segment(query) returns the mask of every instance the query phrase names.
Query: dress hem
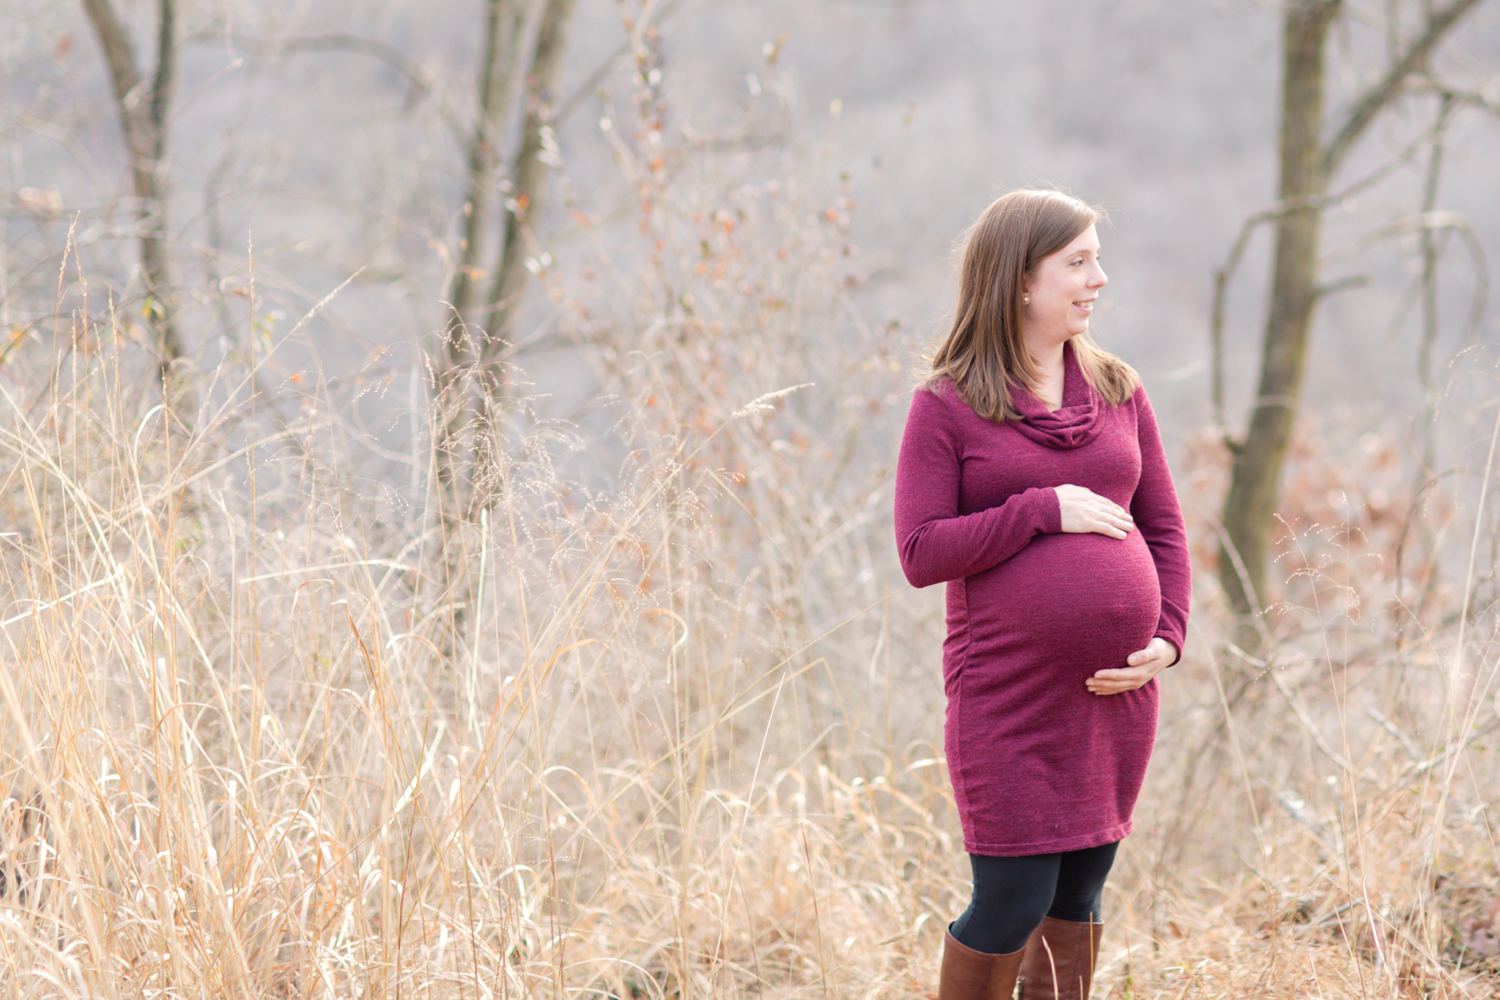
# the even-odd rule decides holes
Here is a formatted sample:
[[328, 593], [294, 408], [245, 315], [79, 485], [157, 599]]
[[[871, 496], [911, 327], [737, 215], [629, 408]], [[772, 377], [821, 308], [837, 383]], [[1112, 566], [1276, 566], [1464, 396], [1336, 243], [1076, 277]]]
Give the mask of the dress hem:
[[1132, 831], [1133, 820], [1126, 821], [1103, 831], [1046, 841], [1023, 844], [994, 844], [973, 841], [966, 837], [964, 843], [966, 854], [994, 857], [1013, 857], [1060, 853], [1091, 848], [1120, 841]]

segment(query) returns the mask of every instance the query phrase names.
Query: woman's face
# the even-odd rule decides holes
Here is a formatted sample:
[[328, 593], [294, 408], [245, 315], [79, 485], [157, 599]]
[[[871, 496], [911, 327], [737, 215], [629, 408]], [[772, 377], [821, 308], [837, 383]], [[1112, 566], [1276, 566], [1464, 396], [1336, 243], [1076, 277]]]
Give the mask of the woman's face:
[[1022, 336], [1034, 352], [1057, 347], [1071, 337], [1085, 332], [1099, 292], [1108, 280], [1099, 263], [1099, 244], [1095, 226], [1091, 225], [1060, 251], [1041, 260], [1026, 282], [1022, 310]]

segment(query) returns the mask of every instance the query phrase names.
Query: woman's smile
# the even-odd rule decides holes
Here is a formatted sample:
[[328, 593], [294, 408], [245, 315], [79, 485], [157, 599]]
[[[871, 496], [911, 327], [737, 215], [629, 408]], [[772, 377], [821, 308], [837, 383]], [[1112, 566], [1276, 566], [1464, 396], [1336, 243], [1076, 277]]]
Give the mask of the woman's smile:
[[1100, 291], [1109, 281], [1099, 261], [1099, 243], [1095, 227], [1091, 225], [1060, 251], [1047, 257], [1037, 265], [1027, 284], [1022, 322], [1023, 336], [1035, 355], [1041, 357], [1053, 355], [1063, 341], [1086, 331]]

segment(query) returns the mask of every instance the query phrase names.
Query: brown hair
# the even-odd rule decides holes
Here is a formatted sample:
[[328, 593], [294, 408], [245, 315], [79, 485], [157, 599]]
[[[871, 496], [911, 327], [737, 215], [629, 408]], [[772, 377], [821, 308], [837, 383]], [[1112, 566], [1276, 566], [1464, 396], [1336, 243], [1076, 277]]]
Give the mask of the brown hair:
[[[961, 399], [979, 415], [998, 422], [1021, 417], [1009, 397], [1012, 384], [1035, 390], [1041, 377], [1023, 341], [1020, 321], [1025, 279], [1045, 257], [1058, 252], [1101, 217], [1101, 212], [1076, 198], [1056, 190], [1019, 189], [998, 198], [982, 214], [968, 233], [962, 256], [959, 296], [952, 327], [935, 351], [926, 385], [931, 386], [945, 377], [951, 380]], [[1105, 401], [1114, 406], [1125, 402], [1139, 385], [1139, 377], [1128, 364], [1097, 346], [1086, 332], [1072, 338], [1075, 357], [1084, 376]]]

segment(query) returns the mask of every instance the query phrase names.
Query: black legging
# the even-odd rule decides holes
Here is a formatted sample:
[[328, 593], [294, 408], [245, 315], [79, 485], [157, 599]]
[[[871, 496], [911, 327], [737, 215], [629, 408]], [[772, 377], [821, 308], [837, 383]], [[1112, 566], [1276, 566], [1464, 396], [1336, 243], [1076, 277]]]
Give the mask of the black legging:
[[1008, 954], [1023, 948], [1031, 933], [1046, 916], [1069, 921], [1100, 921], [1102, 890], [1119, 846], [1117, 842], [1096, 847], [1060, 853], [1013, 857], [970, 856], [974, 879], [972, 901], [951, 927], [951, 933], [961, 943], [977, 951], [992, 954]]

